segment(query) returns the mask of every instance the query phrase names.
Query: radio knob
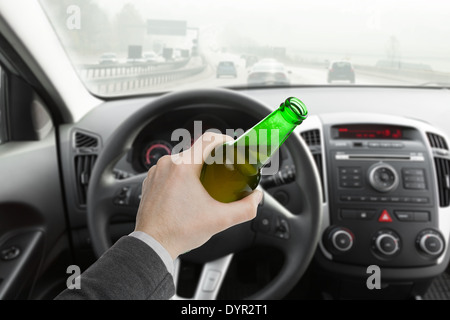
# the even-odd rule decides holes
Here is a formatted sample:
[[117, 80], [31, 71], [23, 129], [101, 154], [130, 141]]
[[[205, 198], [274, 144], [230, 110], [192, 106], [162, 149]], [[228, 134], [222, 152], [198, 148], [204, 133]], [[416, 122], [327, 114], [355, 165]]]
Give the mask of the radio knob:
[[399, 252], [400, 248], [400, 240], [398, 236], [392, 231], [379, 231], [375, 236], [373, 240], [373, 244], [377, 252], [385, 256], [392, 256]]
[[387, 164], [381, 163], [380, 164], [376, 164], [369, 168], [369, 182], [374, 189], [380, 192], [388, 192], [397, 188], [399, 182], [398, 175], [395, 169], [391, 166]]
[[351, 249], [353, 245], [354, 239], [354, 237], [352, 233], [347, 229], [340, 227], [336, 227], [332, 229], [331, 229], [328, 235], [328, 241], [333, 251], [341, 252], [345, 252]]
[[418, 238], [417, 238], [416, 242], [420, 250], [424, 253], [431, 256], [436, 257], [442, 253], [444, 249], [444, 241], [441, 235], [437, 232], [433, 230], [425, 230], [419, 234]]

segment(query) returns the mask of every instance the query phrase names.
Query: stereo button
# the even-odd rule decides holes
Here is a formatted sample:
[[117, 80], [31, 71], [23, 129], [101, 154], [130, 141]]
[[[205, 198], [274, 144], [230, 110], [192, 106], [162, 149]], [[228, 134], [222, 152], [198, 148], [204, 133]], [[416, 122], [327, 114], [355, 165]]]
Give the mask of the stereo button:
[[340, 200], [343, 201], [350, 201], [354, 200], [352, 198], [352, 196], [342, 195], [341, 197], [340, 195]]
[[406, 169], [403, 169], [403, 174], [406, 175], [410, 175], [423, 176], [424, 174], [424, 170], [422, 169], [417, 169], [410, 168]]
[[372, 220], [376, 213], [376, 211], [375, 210], [355, 209], [342, 209], [341, 212], [341, 218], [344, 220]]
[[423, 176], [419, 176], [407, 175], [406, 177], [405, 175], [403, 180], [406, 182], [424, 182], [424, 178]]
[[395, 211], [394, 213], [398, 220], [401, 221], [414, 221], [414, 212], [408, 211]]
[[353, 210], [348, 210], [345, 209], [341, 210], [341, 218], [345, 220], [351, 219], [355, 219], [356, 215], [356, 212]]
[[404, 185], [405, 189], [424, 189], [426, 188], [425, 183], [413, 182], [405, 182]]
[[429, 212], [414, 212], [414, 221], [423, 222], [428, 222], [430, 220], [429, 216]]
[[357, 212], [357, 219], [362, 220], [372, 220], [375, 214], [375, 211], [369, 210], [365, 210]]
[[426, 197], [413, 197], [415, 198], [411, 198], [411, 202], [416, 203], [428, 203], [429, 199]]

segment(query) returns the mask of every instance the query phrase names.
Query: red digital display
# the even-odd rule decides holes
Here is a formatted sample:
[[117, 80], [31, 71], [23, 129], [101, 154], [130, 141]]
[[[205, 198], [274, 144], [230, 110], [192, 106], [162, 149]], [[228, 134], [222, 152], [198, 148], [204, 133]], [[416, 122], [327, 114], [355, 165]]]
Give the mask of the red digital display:
[[346, 126], [341, 126], [337, 127], [337, 137], [343, 139], [401, 139], [403, 135], [403, 131], [401, 128], [390, 126], [368, 125], [363, 126], [361, 125], [348, 125]]

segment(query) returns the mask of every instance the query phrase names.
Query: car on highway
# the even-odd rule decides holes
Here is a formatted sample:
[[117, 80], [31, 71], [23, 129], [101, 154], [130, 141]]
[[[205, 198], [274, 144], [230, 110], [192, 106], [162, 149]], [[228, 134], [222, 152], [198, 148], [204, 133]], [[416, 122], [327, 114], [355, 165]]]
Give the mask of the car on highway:
[[250, 70], [248, 74], [247, 80], [248, 86], [273, 85], [281, 85], [281, 86], [290, 84], [289, 73], [290, 73], [283, 64], [278, 62], [274, 59], [263, 59], [254, 65]]
[[216, 74], [216, 78], [219, 78], [223, 76], [231, 76], [235, 78], [237, 77], [237, 68], [234, 62], [232, 61], [220, 61], [217, 67]]
[[113, 53], [104, 53], [100, 56], [99, 60], [99, 64], [103, 65], [108, 64], [117, 64], [118, 62], [117, 54]]
[[[151, 303], [151, 312], [161, 311], [169, 317], [179, 316], [183, 307], [210, 306], [225, 313], [231, 305], [228, 300], [247, 300], [231, 303], [236, 309], [256, 312], [256, 306], [267, 306], [266, 316], [320, 314], [323, 310], [308, 300], [403, 300], [414, 304], [414, 300], [450, 300], [450, 90], [449, 1], [370, 1], [350, 0], [282, 1], [176, 0], [154, 1], [130, 0], [111, 1], [101, 0], [13, 0], [0, 3], [0, 300], [52, 300], [64, 289], [82, 290], [89, 280], [105, 287], [101, 297], [127, 297], [138, 291], [154, 298], [147, 290], [148, 273], [160, 269], [166, 282], [175, 287], [171, 303]], [[262, 171], [258, 187], [264, 196], [255, 218], [222, 231], [197, 248], [172, 258], [164, 241], [142, 235], [145, 240], [135, 239], [136, 245], [114, 267], [123, 271], [120, 277], [106, 269], [101, 278], [87, 278], [81, 274], [105, 260], [105, 253], [120, 239], [134, 231], [144, 180], [160, 159], [168, 165], [172, 155], [187, 149], [206, 130], [220, 131], [234, 139], [275, 110], [291, 96], [303, 101], [309, 112], [308, 117], [284, 138], [278, 153]], [[183, 58], [158, 65], [122, 63], [113, 68], [98, 64], [103, 53], [116, 53], [119, 57], [136, 56], [130, 48], [143, 48], [172, 57], [174, 48], [183, 48]], [[189, 179], [202, 192], [196, 173], [186, 175], [178, 167], [166, 172], [177, 189]], [[239, 65], [238, 76], [218, 79], [215, 67], [219, 61], [234, 61]], [[325, 61], [335, 61], [347, 71], [330, 86]], [[219, 204], [203, 193], [209, 203], [231, 211], [250, 202]], [[205, 207], [194, 197], [181, 197], [186, 210]], [[148, 180], [158, 192], [165, 189], [158, 175]], [[350, 64], [357, 66], [357, 81], [351, 85]], [[154, 263], [136, 264], [136, 257], [151, 257]], [[23, 308], [4, 303], [4, 314]], [[219, 212], [201, 211], [213, 220]], [[357, 308], [344, 307], [355, 314], [364, 315]], [[388, 315], [388, 308], [377, 304], [377, 309]], [[175, 212], [183, 223], [186, 211]], [[143, 268], [140, 274], [132, 272], [136, 266]], [[216, 300], [214, 304], [191, 300]], [[296, 105], [287, 110], [296, 113]], [[154, 230], [164, 232], [155, 223]]]
[[351, 62], [345, 61], [335, 61], [330, 64], [330, 65], [328, 69], [327, 82], [331, 83], [336, 80], [346, 80], [350, 82], [351, 83], [355, 83], [355, 72]]

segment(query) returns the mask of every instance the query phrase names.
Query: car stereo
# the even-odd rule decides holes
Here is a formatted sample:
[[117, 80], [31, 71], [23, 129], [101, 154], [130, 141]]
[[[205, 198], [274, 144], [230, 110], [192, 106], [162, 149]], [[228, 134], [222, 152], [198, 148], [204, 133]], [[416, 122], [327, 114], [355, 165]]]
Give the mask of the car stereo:
[[434, 264], [444, 251], [445, 241], [438, 229], [438, 205], [434, 196], [437, 192], [433, 178], [433, 160], [427, 150], [427, 143], [418, 130], [408, 127], [371, 124], [343, 124], [324, 127], [324, 131], [327, 152], [326, 158], [328, 178], [330, 224], [323, 235], [322, 242], [334, 261], [365, 266], [372, 264], [394, 267], [413, 267]]

